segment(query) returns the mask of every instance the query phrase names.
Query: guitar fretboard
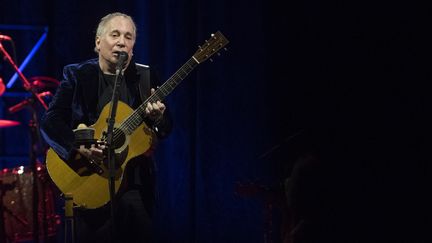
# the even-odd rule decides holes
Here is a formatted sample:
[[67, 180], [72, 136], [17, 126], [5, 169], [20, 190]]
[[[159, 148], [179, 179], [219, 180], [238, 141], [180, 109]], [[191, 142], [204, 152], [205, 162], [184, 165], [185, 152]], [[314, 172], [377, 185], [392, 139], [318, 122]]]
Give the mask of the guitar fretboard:
[[192, 57], [180, 68], [162, 85], [145, 101], [133, 112], [132, 112], [130, 116], [124, 120], [120, 127], [122, 131], [129, 135], [142, 123], [145, 116], [145, 110], [149, 102], [152, 103], [159, 101], [163, 101], [167, 95], [171, 93], [181, 82], [199, 63]]

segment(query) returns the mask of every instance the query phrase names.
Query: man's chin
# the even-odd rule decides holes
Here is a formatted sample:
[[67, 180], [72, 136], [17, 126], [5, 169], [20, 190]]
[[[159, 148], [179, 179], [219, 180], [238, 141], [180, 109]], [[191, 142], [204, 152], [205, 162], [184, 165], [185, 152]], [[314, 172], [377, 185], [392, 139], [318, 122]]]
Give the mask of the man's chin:
[[117, 65], [118, 61], [119, 60], [115, 57], [111, 57], [111, 58], [107, 60], [109, 66], [111, 67], [115, 67]]

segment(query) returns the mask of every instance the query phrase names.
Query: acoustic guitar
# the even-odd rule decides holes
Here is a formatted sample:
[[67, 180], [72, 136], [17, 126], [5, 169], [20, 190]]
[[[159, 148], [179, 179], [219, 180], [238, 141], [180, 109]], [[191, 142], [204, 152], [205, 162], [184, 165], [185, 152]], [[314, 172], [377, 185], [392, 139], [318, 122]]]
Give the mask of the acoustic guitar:
[[[131, 109], [129, 106], [122, 102], [118, 101], [117, 113], [114, 128], [112, 147], [114, 145], [116, 164], [115, 193], [117, 193], [122, 183], [124, 176], [124, 172], [129, 161], [133, 158], [145, 153], [151, 148], [154, 141], [154, 133], [146, 124], [144, 120], [147, 103], [152, 102], [161, 101], [177, 87], [180, 82], [199, 64], [205, 61], [224, 47], [229, 42], [219, 30], [212, 35], [203, 45], [199, 47], [195, 54], [146, 100], [135, 110]], [[107, 204], [110, 200], [109, 185], [109, 171], [106, 163], [97, 164], [93, 162], [89, 163], [85, 172], [78, 170], [61, 159], [51, 147], [47, 152], [46, 161], [46, 165], [48, 173], [53, 181], [63, 194], [73, 194], [73, 203], [80, 207], [91, 209], [99, 208]], [[110, 102], [103, 109], [96, 123], [89, 127], [94, 129], [94, 136], [95, 140], [103, 140], [104, 133], [107, 129], [106, 119], [109, 115]]]

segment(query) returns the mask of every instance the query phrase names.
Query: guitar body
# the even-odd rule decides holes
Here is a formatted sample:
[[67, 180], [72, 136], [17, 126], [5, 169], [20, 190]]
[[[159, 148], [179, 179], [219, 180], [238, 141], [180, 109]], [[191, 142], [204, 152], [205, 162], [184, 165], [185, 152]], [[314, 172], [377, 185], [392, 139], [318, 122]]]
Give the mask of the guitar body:
[[[73, 195], [73, 200], [76, 205], [86, 208], [93, 209], [103, 206], [110, 201], [109, 186], [109, 179], [108, 168], [103, 164], [100, 165], [104, 172], [102, 174], [92, 173], [84, 175], [80, 175], [58, 156], [55, 151], [50, 148], [47, 153], [46, 160], [46, 166], [49, 174], [53, 181], [64, 194], [69, 193]], [[142, 123], [130, 134], [121, 133], [125, 136], [117, 140], [115, 135], [113, 143], [115, 150], [115, 155], [116, 159], [121, 159], [119, 167], [116, 171], [115, 188], [115, 192], [117, 193], [121, 185], [123, 178], [123, 174], [126, 168], [128, 161], [133, 158], [146, 152], [151, 147], [154, 137], [154, 133], [147, 127], [145, 123]], [[95, 130], [95, 138], [102, 138], [103, 132], [107, 130], [106, 120], [109, 116], [110, 102], [103, 109], [97, 122], [92, 126]], [[121, 131], [120, 123], [128, 117], [133, 111], [129, 106], [124, 103], [119, 101], [117, 111], [115, 125], [115, 130]]]

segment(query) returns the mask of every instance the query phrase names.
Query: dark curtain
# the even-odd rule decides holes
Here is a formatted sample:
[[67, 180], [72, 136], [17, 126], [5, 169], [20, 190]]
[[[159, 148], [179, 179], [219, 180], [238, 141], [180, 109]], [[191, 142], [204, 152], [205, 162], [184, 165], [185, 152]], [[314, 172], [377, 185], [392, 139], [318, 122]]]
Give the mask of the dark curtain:
[[[420, 201], [424, 171], [425, 129], [430, 111], [429, 91], [431, 54], [430, 14], [427, 7], [399, 2], [303, 1], [282, 2], [253, 0], [249, 1], [160, 1], [79, 1], [19, 1], [1, 0], [0, 23], [49, 26], [49, 34], [42, 50], [28, 68], [29, 75], [44, 75], [61, 78], [62, 66], [97, 56], [93, 51], [95, 30], [98, 20], [108, 12], [120, 11], [131, 15], [137, 23], [138, 35], [134, 55], [138, 62], [154, 66], [164, 81], [187, 61], [212, 33], [219, 30], [229, 39], [228, 50], [198, 66], [166, 100], [174, 120], [174, 130], [170, 137], [160, 143], [157, 151], [158, 199], [156, 219], [158, 242], [282, 242], [284, 232], [293, 229], [284, 222], [285, 209], [284, 184], [304, 151], [317, 151], [322, 163], [306, 175], [312, 183], [304, 188], [315, 194], [303, 204], [318, 199], [317, 205], [309, 205], [319, 216], [318, 224], [326, 231], [318, 242], [334, 242], [340, 238], [348, 242], [365, 242], [401, 239], [408, 241], [422, 238], [416, 223], [425, 220], [419, 207], [413, 207], [413, 202]], [[3, 155], [26, 155], [28, 137], [12, 136], [8, 129], [0, 132]], [[35, 40], [27, 37], [26, 33], [0, 30], [4, 34], [14, 35], [19, 49], [26, 50]], [[20, 51], [17, 59], [21, 62], [27, 51]], [[1, 71], [7, 74], [7, 63], [3, 62]], [[19, 84], [9, 91], [22, 91]], [[27, 122], [25, 117], [13, 117]], [[3, 110], [10, 104], [5, 100]]]

